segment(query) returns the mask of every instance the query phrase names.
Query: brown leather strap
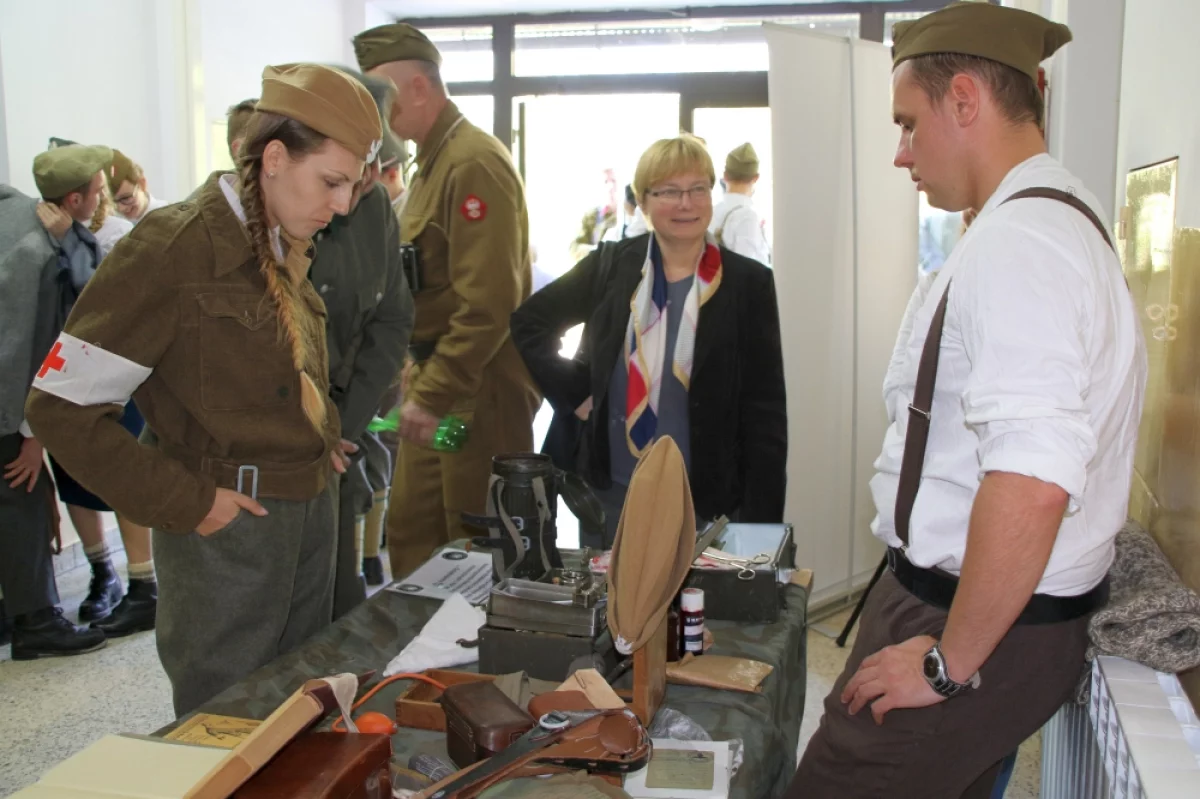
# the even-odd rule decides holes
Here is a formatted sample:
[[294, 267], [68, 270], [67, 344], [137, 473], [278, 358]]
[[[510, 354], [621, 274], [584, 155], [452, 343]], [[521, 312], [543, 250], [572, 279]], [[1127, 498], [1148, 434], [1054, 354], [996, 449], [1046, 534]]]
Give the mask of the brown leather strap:
[[933, 396], [940, 351], [940, 347], [950, 286], [948, 282], [933, 316], [925, 341], [920, 359], [913, 398], [908, 407], [909, 415], [894, 513], [895, 530], [905, 549], [909, 542], [909, 525], [912, 511], [919, 487], [930, 426]]
[[[910, 519], [920, 484], [931, 419], [932, 404], [946, 309], [950, 287], [948, 282], [933, 316], [924, 344], [916, 378], [913, 400], [909, 406], [909, 417], [894, 510], [895, 532], [902, 543], [901, 551], [907, 550], [910, 539]], [[1096, 228], [1109, 246], [1113, 248], [1112, 240], [1099, 218], [1088, 205], [1071, 193], [1047, 187], [1036, 187], [1020, 191], [1005, 199], [1001, 204], [1024, 198], [1041, 198], [1062, 202], [1081, 212]]]
[[1090, 207], [1076, 196], [1068, 192], [1046, 187], [1036, 187], [1020, 191], [1007, 198], [1001, 205], [1018, 199], [1031, 198], [1051, 199], [1067, 204], [1080, 212], [1094, 225], [1110, 248], [1115, 249], [1112, 239], [1099, 218]]
[[[212, 476], [218, 487], [239, 491], [249, 496], [294, 501], [307, 501], [320, 494], [333, 471], [331, 459], [327, 452], [314, 461], [306, 464], [241, 464], [214, 458], [181, 448], [169, 446], [160, 441], [159, 447], [162, 452], [192, 470]], [[254, 475], [250, 470], [251, 465], [257, 468], [257, 490], [254, 491]], [[238, 485], [239, 474], [242, 478], [242, 486]]]

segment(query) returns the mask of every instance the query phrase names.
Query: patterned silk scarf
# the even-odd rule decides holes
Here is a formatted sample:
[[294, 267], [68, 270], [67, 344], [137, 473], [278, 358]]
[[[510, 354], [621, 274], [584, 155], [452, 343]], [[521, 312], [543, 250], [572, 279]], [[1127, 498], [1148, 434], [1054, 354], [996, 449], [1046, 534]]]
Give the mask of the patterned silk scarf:
[[[660, 250], [655, 236], [651, 235], [641, 281], [633, 296], [624, 352], [628, 378], [626, 405], [626, 438], [630, 453], [639, 458], [655, 440], [658, 407], [666, 359], [667, 319], [667, 283]], [[722, 271], [720, 251], [710, 235], [701, 256], [692, 286], [686, 300], [671, 361], [672, 372], [685, 388], [690, 388], [697, 325], [701, 308], [720, 286]]]

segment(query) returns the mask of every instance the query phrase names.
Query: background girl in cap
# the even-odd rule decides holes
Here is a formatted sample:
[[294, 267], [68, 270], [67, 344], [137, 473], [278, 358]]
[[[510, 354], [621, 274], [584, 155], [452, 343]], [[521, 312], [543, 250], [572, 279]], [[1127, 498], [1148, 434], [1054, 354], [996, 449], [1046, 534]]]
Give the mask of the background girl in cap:
[[118, 150], [113, 149], [113, 163], [107, 174], [108, 186], [112, 195], [114, 204], [121, 216], [136, 224], [149, 212], [165, 206], [167, 202], [152, 197], [149, 192], [147, 180], [142, 168]]
[[[707, 231], [713, 212], [714, 167], [703, 143], [691, 135], [657, 141], [641, 157], [634, 176], [634, 191], [652, 232], [603, 247], [582, 260], [574, 269], [526, 301], [512, 316], [512, 336], [533, 377], [556, 410], [556, 426], [573, 412], [585, 425], [568, 452], [558, 453], [557, 462], [578, 471], [601, 490], [609, 525], [602, 542], [580, 533], [583, 545], [610, 547], [636, 459], [658, 438], [670, 434], [684, 455], [698, 518], [710, 519], [725, 514], [746, 522], [782, 522], [787, 446], [785, 395], [777, 303], [771, 270], [759, 263], [717, 245]], [[564, 331], [586, 322], [579, 356], [570, 362], [557, 355]]]
[[[331, 620], [335, 536], [332, 470], [344, 471], [339, 419], [329, 402], [323, 303], [307, 278], [312, 236], [336, 214], [343, 214], [382, 133], [376, 105], [362, 85], [337, 70], [304, 64], [265, 69], [262, 98], [250, 123], [237, 175], [215, 173], [191, 200], [150, 215], [119, 244], [80, 300], [35, 381], [26, 412], [34, 431], [71, 473], [119, 512], [152, 528], [159, 581], [158, 648], [181, 716], [246, 675], [303, 641]], [[135, 394], [158, 445], [145, 448], [116, 422], [120, 405]]]

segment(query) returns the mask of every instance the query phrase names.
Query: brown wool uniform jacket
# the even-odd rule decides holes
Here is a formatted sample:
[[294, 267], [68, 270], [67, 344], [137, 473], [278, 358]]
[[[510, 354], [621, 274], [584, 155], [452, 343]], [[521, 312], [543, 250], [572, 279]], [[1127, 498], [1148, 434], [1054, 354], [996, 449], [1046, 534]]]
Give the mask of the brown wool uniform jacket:
[[[329, 453], [340, 437], [340, 422], [331, 402], [323, 437], [314, 430], [300, 406], [300, 381], [245, 231], [213, 175], [191, 200], [151, 213], [115, 247], [82, 293], [31, 390], [25, 413], [36, 436], [76, 480], [135, 523], [181, 533], [193, 530], [211, 510], [216, 486], [235, 488], [240, 465], [259, 467], [258, 496], [307, 502], [321, 492], [332, 469]], [[310, 242], [290, 240], [285, 266], [298, 279], [303, 300], [323, 319], [324, 305], [306, 277]], [[158, 438], [158, 448], [144, 447], [119, 424], [123, 401], [130, 393]], [[309, 342], [316, 356], [308, 371], [324, 397], [330, 385], [323, 328], [319, 341]], [[247, 472], [243, 492], [250, 494], [252, 477]]]
[[469, 123], [452, 102], [446, 105], [417, 156], [418, 171], [410, 187], [401, 219], [401, 238], [417, 245], [421, 253], [423, 286], [415, 294], [416, 320], [412, 338], [414, 348], [436, 342], [436, 349], [417, 374], [406, 398], [440, 418], [451, 411], [471, 412], [481, 388], [484, 369], [494, 365], [535, 390], [509, 336], [509, 320], [513, 311], [530, 295], [532, 284], [527, 211], [522, 183], [508, 152], [497, 139]]

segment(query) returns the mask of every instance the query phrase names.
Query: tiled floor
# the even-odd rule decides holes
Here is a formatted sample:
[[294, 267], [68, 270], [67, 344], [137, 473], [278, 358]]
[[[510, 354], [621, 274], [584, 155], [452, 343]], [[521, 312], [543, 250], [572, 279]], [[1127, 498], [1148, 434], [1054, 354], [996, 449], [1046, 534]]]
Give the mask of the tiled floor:
[[[152, 731], [172, 720], [169, 686], [159, 664], [152, 633], [144, 633], [110, 642], [105, 649], [87, 656], [17, 663], [10, 661], [8, 647], [0, 648], [0, 758], [0, 796], [5, 796], [35, 781], [47, 769], [107, 733]], [[819, 723], [821, 704], [844, 665], [849, 649], [839, 649], [831, 639], [812, 629], [808, 634], [808, 677], [805, 712], [801, 732], [800, 751]], [[1022, 747], [1016, 773], [1005, 799], [1035, 799], [1040, 793], [1040, 738], [1034, 737]], [[90, 572], [85, 566], [63, 572], [58, 578], [64, 608], [72, 617], [86, 592]], [[848, 611], [825, 621], [822, 626], [840, 630]], [[123, 558], [117, 565], [124, 570]]]

